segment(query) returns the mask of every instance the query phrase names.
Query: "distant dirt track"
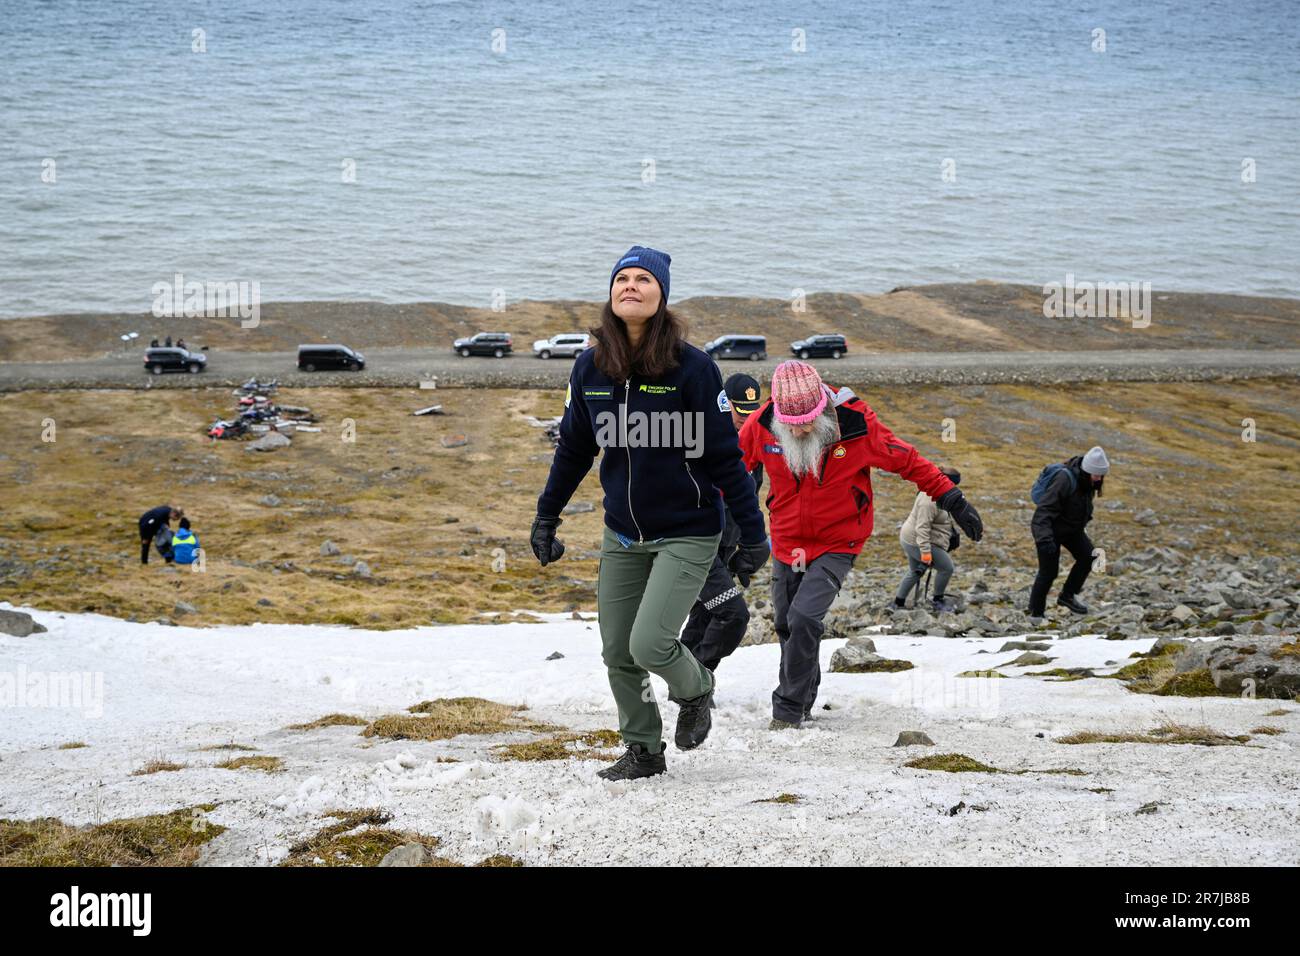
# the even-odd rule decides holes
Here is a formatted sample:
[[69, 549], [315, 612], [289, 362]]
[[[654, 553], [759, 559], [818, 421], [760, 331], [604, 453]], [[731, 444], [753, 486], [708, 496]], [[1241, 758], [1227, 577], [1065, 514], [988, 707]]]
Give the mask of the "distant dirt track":
[[[146, 374], [136, 353], [115, 358], [51, 363], [0, 363], [0, 391], [81, 388], [186, 388], [237, 385], [249, 378], [278, 379], [284, 386], [406, 388], [436, 379], [437, 387], [556, 388], [567, 383], [571, 359], [542, 360], [518, 353], [504, 358], [461, 358], [441, 349], [368, 349], [366, 370], [359, 373], [306, 373], [297, 371], [294, 352], [209, 353], [209, 370], [200, 374], [172, 373], [160, 376]], [[1144, 350], [908, 353], [851, 354], [839, 360], [813, 359], [829, 382], [855, 384], [962, 384], [1103, 382], [1108, 381], [1182, 381], [1226, 378], [1300, 377], [1300, 350]], [[743, 370], [766, 380], [780, 359], [770, 358], [764, 362], [732, 361], [720, 363], [724, 376]]]

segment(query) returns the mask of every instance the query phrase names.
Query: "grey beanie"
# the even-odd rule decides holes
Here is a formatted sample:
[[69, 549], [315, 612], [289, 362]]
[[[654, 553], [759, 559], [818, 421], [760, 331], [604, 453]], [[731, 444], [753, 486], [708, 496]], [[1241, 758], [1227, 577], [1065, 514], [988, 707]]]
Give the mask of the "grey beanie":
[[1084, 472], [1090, 475], [1106, 475], [1109, 470], [1110, 464], [1104, 450], [1099, 446], [1093, 446], [1083, 457], [1081, 467]]

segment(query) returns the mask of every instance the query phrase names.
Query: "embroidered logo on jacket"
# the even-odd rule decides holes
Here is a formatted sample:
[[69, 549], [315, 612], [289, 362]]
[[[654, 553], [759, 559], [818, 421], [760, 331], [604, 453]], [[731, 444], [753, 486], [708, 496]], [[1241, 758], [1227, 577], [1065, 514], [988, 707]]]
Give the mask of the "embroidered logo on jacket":
[[778, 444], [764, 444], [763, 449], [764, 453], [773, 454], [783, 454], [782, 447]]

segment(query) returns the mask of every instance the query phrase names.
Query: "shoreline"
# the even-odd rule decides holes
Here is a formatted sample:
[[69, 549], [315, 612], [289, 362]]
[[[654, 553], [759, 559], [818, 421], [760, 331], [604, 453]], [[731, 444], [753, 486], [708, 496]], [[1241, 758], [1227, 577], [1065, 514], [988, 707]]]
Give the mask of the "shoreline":
[[[813, 293], [795, 307], [790, 300], [752, 297], [692, 297], [671, 303], [687, 324], [689, 340], [699, 345], [721, 334], [752, 333], [767, 335], [770, 356], [784, 355], [791, 342], [819, 332], [839, 331], [846, 336], [850, 355], [883, 352], [1054, 351], [1059, 350], [1300, 349], [1300, 299], [1153, 291], [1149, 327], [1137, 327], [1127, 318], [1048, 318], [1043, 315], [1045, 296], [1040, 287], [988, 282], [900, 287], [885, 293]], [[8, 363], [136, 357], [151, 337], [182, 336], [193, 347], [218, 353], [294, 351], [301, 343], [341, 341], [365, 353], [384, 348], [450, 350], [452, 339], [479, 331], [512, 332], [517, 352], [530, 352], [532, 341], [562, 332], [587, 329], [599, 322], [600, 301], [527, 300], [509, 304], [502, 310], [432, 302], [389, 304], [367, 301], [270, 302], [259, 305], [256, 327], [242, 329], [239, 317], [156, 318], [148, 313], [68, 313], [0, 320], [0, 359]], [[126, 349], [119, 336], [132, 331], [140, 336]]]

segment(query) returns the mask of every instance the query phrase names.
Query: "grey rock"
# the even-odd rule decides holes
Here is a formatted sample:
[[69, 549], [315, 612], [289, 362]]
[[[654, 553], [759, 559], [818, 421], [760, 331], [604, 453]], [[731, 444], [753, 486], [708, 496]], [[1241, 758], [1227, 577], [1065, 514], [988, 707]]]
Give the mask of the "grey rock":
[[46, 631], [45, 627], [34, 621], [28, 613], [9, 610], [0, 610], [0, 633], [18, 637], [25, 637], [35, 633], [42, 633]]
[[278, 450], [289, 446], [293, 443], [287, 436], [279, 432], [272, 431], [245, 446], [246, 451], [265, 452]]
[[432, 856], [427, 848], [420, 844], [411, 843], [397, 847], [387, 853], [378, 865], [382, 867], [415, 867], [425, 865], [431, 861]]
[[1198, 619], [1196, 613], [1189, 606], [1179, 603], [1171, 612], [1170, 616], [1175, 620], [1181, 623], [1195, 622]]
[[1288, 644], [1286, 637], [1262, 635], [1246, 640], [1218, 640], [1207, 643], [1205, 659], [1215, 686], [1221, 693], [1262, 698], [1294, 699], [1300, 695], [1300, 655], [1295, 652], [1296, 640], [1293, 636]]
[[1013, 651], [1040, 651], [1047, 650], [1051, 647], [1050, 643], [1044, 642], [1012, 641], [1007, 641], [1003, 645], [997, 652], [998, 653]]
[[546, 659], [548, 661], [563, 659], [565, 656], [560, 652], [556, 651], [548, 655]]
[[358, 559], [353, 566], [353, 573], [359, 577], [368, 578], [372, 576], [371, 570], [367, 562]]
[[270, 507], [278, 507], [282, 504], [282, 500], [275, 494], [267, 494], [258, 500], [258, 503], [263, 506]]
[[874, 642], [868, 637], [851, 638], [845, 645], [834, 652], [829, 666], [833, 672], [844, 672], [858, 667], [871, 665], [883, 659], [876, 652]]
[[590, 502], [571, 502], [562, 509], [562, 515], [567, 515], [591, 512], [595, 510], [594, 504]]
[[1048, 664], [1056, 658], [1034, 652], [1025, 652], [1014, 659], [1001, 666], [1035, 666]]
[[320, 547], [320, 554], [323, 556], [332, 556], [340, 554], [340, 550], [336, 544], [330, 540], [326, 540]]
[[197, 608], [188, 602], [178, 601], [175, 605], [173, 611], [173, 615], [178, 617], [190, 614], [198, 613]]
[[934, 742], [925, 732], [914, 730], [900, 731], [893, 747], [919, 746], [934, 746]]
[[1259, 601], [1254, 595], [1247, 591], [1239, 589], [1221, 589], [1220, 593], [1224, 602], [1234, 609], [1252, 609], [1258, 606]]
[[1133, 520], [1138, 524], [1149, 527], [1153, 527], [1160, 524], [1159, 518], [1152, 509], [1143, 509], [1134, 515]]
[[353, 555], [343, 555], [338, 558], [340, 564], [351, 567], [356, 564], [357, 560]]
[[258, 599], [257, 604], [259, 606], [267, 607], [271, 607], [275, 606], [273, 602], [267, 598], [263, 597]]

